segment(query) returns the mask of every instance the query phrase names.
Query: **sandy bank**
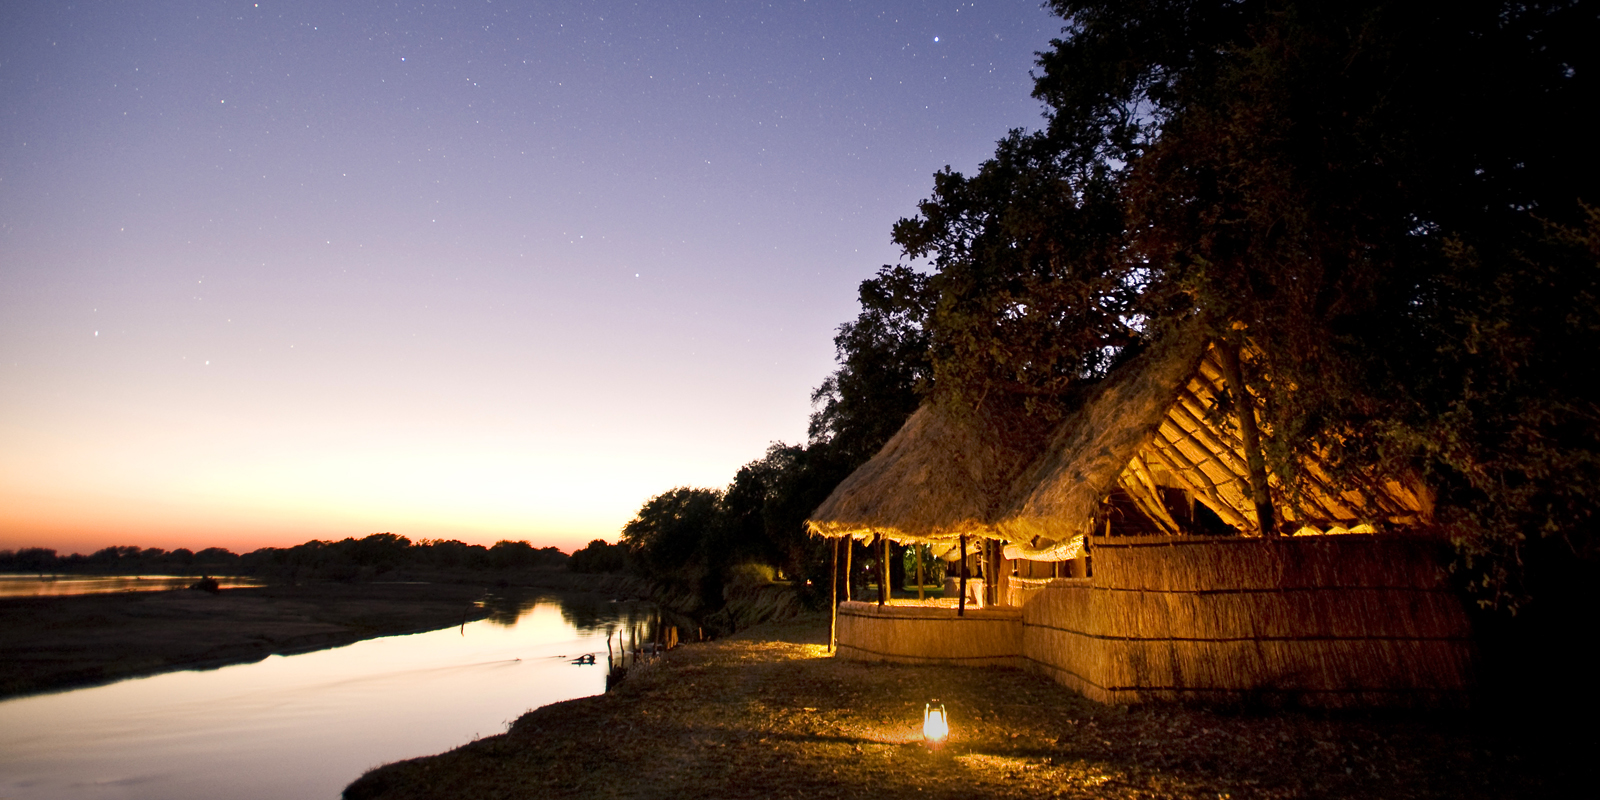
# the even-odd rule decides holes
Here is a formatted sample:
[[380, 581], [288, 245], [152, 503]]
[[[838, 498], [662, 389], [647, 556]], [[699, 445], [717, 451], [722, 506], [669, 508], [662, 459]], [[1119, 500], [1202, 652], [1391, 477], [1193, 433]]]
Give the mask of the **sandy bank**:
[[270, 656], [332, 647], [378, 636], [440, 628], [482, 617], [486, 612], [472, 603], [484, 595], [483, 587], [451, 584], [317, 584], [227, 590], [215, 595], [194, 591], [146, 592], [60, 597], [6, 599], [0, 602], [0, 698], [89, 685], [178, 669], [211, 667], [255, 661]]
[[[1572, 764], [1473, 719], [1230, 714], [1170, 707], [1125, 710], [1093, 704], [1038, 676], [1020, 671], [850, 663], [827, 657], [823, 646], [826, 623], [813, 617], [800, 622], [762, 626], [730, 639], [684, 647], [630, 676], [616, 692], [532, 710], [506, 732], [436, 756], [401, 762], [370, 772], [345, 790], [350, 800], [501, 797], [664, 798], [1039, 797], [1560, 797]], [[954, 733], [944, 751], [931, 754], [918, 738], [923, 703], [938, 696], [949, 709]]]

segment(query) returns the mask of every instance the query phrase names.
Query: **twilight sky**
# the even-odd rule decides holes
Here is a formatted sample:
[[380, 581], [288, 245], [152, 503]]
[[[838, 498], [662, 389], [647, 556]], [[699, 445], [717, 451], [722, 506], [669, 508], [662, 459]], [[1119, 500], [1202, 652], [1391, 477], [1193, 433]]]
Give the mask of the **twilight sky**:
[[970, 172], [1008, 129], [1041, 123], [1027, 71], [1061, 25], [1032, 0], [974, 2], [652, 2], [469, 0], [460, 3], [160, 1], [0, 3], [0, 548], [43, 546], [82, 553], [113, 544], [246, 550], [383, 531], [488, 544], [507, 537], [570, 550], [593, 538], [612, 539], [645, 499], [678, 485], [723, 486], [772, 441], [803, 442], [811, 390], [833, 369], [833, 329], [856, 315], [856, 284], [899, 256], [888, 237], [894, 219], [912, 214], [942, 165]]

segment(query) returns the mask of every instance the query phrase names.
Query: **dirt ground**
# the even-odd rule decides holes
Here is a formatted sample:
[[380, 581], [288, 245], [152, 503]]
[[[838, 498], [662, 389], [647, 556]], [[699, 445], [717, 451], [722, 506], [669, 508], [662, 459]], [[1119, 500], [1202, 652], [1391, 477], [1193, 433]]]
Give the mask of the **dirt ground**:
[[[1461, 798], [1567, 796], [1576, 766], [1474, 717], [1344, 715], [1292, 712], [1229, 713], [1178, 707], [1112, 708], [1089, 702], [1049, 680], [1023, 671], [849, 663], [827, 656], [824, 621], [813, 618], [715, 642], [685, 646], [635, 671], [612, 693], [536, 709], [517, 720], [506, 734], [485, 738], [444, 754], [392, 764], [367, 774], [344, 791], [351, 800], [446, 798], [820, 798], [887, 797], [1283, 798], [1296, 797]], [[940, 751], [930, 750], [920, 738], [921, 714], [930, 698], [942, 700], [951, 717], [952, 737]]]
[[178, 669], [215, 667], [259, 660], [273, 654], [285, 654], [337, 646], [372, 637], [447, 627], [488, 613], [473, 603], [484, 595], [482, 587], [447, 584], [326, 584], [229, 589], [217, 594], [188, 590], [9, 599], [0, 600], [0, 698], [91, 685]]

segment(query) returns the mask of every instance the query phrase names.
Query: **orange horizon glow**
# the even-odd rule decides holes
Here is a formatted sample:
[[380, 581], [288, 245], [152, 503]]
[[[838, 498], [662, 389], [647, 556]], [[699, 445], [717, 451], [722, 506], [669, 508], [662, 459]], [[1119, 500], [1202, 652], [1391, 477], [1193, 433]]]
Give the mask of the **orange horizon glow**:
[[111, 546], [135, 546], [169, 551], [185, 548], [195, 552], [212, 547], [220, 547], [240, 555], [264, 548], [289, 548], [312, 540], [337, 541], [349, 538], [359, 539], [374, 533], [394, 533], [417, 543], [427, 540], [457, 540], [469, 545], [491, 546], [501, 540], [526, 541], [537, 549], [553, 545], [568, 555], [597, 538], [615, 543], [617, 535], [541, 534], [512, 531], [498, 532], [415, 525], [361, 528], [325, 526], [286, 531], [282, 529], [240, 529], [236, 520], [187, 528], [156, 522], [143, 526], [133, 525], [72, 527], [67, 525], [36, 524], [13, 527], [8, 519], [0, 528], [0, 551], [39, 547], [55, 550], [58, 555], [89, 554]]
[[[200, 412], [126, 392], [85, 392], [70, 420], [38, 403], [31, 428], [0, 424], [0, 549], [51, 548], [63, 554], [132, 545], [165, 549], [221, 547], [237, 552], [390, 532], [418, 541], [443, 538], [488, 546], [503, 539], [573, 552], [595, 539], [613, 541], [646, 499], [680, 485], [720, 487], [744, 462], [760, 456], [765, 438], [732, 420], [666, 404], [667, 409], [697, 423], [700, 441], [689, 443], [649, 415], [613, 420], [614, 402], [571, 399], [543, 412], [567, 424], [538, 429], [523, 423], [492, 427], [513, 414], [521, 393], [438, 407], [426, 395], [382, 393], [361, 403], [331, 402], [315, 408], [264, 408], [247, 397], [213, 401]], [[301, 385], [306, 394], [339, 394], [314, 379]], [[193, 379], [188, 391], [215, 391], [216, 378]], [[797, 407], [791, 412], [797, 428], [806, 417]], [[472, 419], [472, 426], [439, 422]]]
[[599, 534], [564, 531], [534, 531], [511, 528], [475, 528], [426, 520], [399, 520], [391, 516], [388, 521], [363, 527], [357, 521], [318, 524], [308, 520], [288, 524], [267, 522], [241, 523], [239, 518], [218, 514], [212, 520], [191, 519], [180, 525], [165, 519], [127, 519], [115, 522], [59, 516], [35, 520], [5, 512], [0, 515], [0, 551], [39, 547], [56, 550], [59, 555], [78, 553], [86, 555], [110, 546], [135, 546], [172, 551], [183, 547], [196, 552], [209, 547], [219, 547], [241, 554], [268, 547], [287, 548], [313, 540], [336, 541], [348, 538], [359, 539], [374, 533], [394, 533], [417, 543], [427, 540], [458, 540], [470, 545], [490, 546], [501, 540], [526, 541], [535, 547], [553, 546], [568, 554], [597, 538], [615, 542], [617, 533]]

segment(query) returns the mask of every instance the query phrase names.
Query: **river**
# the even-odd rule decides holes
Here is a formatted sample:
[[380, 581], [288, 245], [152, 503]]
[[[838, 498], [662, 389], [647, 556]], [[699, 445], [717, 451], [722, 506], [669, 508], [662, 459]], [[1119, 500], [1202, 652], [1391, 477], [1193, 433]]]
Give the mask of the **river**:
[[[528, 709], [604, 691], [608, 634], [646, 625], [654, 609], [647, 604], [547, 595], [494, 602], [490, 618], [443, 630], [368, 640], [343, 647], [210, 670], [169, 673], [102, 686], [0, 702], [0, 797], [101, 799], [332, 798], [365, 770], [384, 763], [435, 753], [499, 732]], [[586, 653], [598, 656], [592, 665], [571, 663]]]
[[[199, 580], [198, 576], [145, 575], [137, 576], [112, 576], [0, 574], [0, 599], [19, 597], [65, 596], [137, 591], [163, 591], [186, 588]], [[247, 577], [215, 576], [220, 589], [247, 587], [262, 585], [262, 581]]]

